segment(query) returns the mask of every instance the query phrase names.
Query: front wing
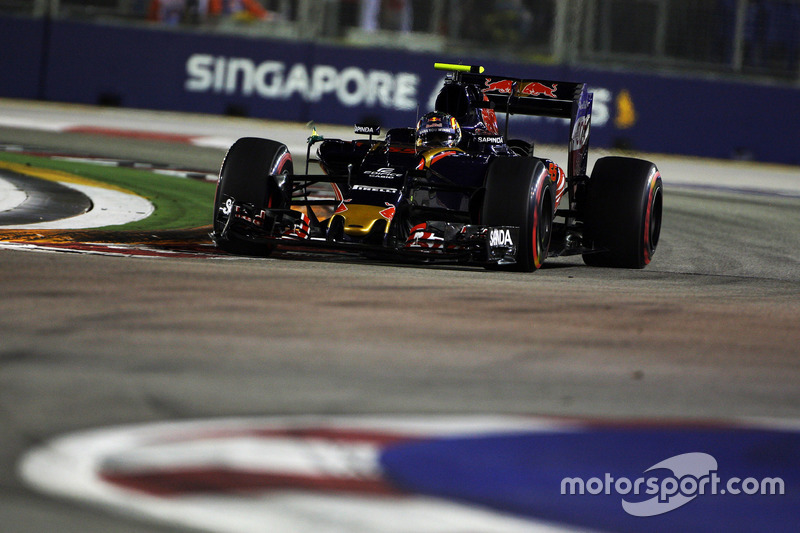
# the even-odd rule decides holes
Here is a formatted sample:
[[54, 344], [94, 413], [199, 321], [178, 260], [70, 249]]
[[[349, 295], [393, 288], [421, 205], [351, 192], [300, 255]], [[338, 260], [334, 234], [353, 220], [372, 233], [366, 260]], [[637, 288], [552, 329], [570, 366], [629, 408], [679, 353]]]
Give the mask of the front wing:
[[438, 221], [429, 221], [412, 227], [405, 239], [391, 238], [388, 234], [379, 242], [366, 242], [355, 240], [331, 240], [326, 234], [324, 225], [317, 225], [303, 212], [291, 209], [263, 209], [254, 214], [246, 205], [229, 204], [221, 207], [217, 216], [228, 216], [223, 228], [219, 233], [210, 234], [216, 244], [222, 240], [237, 239], [287, 250], [312, 250], [345, 253], [381, 255], [398, 259], [457, 262], [484, 265], [491, 264], [506, 265], [515, 263], [520, 229], [515, 226], [486, 226]]

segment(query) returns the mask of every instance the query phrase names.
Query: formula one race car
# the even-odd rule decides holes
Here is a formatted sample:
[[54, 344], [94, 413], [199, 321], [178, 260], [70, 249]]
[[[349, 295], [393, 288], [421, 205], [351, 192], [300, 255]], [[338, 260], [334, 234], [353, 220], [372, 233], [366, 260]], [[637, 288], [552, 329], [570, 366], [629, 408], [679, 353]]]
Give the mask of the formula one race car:
[[[587, 265], [642, 268], [650, 262], [658, 242], [662, 215], [662, 181], [655, 165], [647, 161], [622, 157], [599, 158], [590, 176], [586, 174], [592, 99], [584, 84], [512, 78], [483, 74], [483, 67], [439, 64], [435, 65], [450, 72], [435, 102], [435, 111], [422, 116], [416, 127], [389, 129], [380, 141], [380, 126], [356, 125], [355, 133], [369, 135], [368, 140], [324, 139], [314, 131], [309, 139], [305, 174], [295, 174], [291, 155], [284, 143], [260, 138], [241, 138], [229, 149], [221, 169], [215, 197], [212, 238], [219, 248], [236, 254], [267, 255], [277, 247], [339, 251], [396, 259], [451, 261], [519, 271], [536, 271], [547, 257], [580, 253]], [[507, 138], [509, 116], [516, 114], [570, 118], [567, 172], [551, 160], [534, 155], [530, 143]], [[309, 162], [319, 163], [325, 174], [309, 175]], [[505, 113], [505, 132], [499, 132], [497, 113]]]

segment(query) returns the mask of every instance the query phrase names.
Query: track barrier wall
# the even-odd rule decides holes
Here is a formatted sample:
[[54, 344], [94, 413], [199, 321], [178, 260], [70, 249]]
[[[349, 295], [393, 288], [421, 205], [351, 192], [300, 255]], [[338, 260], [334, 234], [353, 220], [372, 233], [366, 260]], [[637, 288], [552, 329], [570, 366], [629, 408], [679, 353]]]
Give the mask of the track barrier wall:
[[[622, 147], [643, 151], [800, 164], [800, 89], [794, 87], [560, 66], [545, 66], [381, 49], [342, 47], [323, 44], [127, 26], [100, 25], [66, 20], [0, 17], [0, 65], [7, 76], [0, 77], [0, 97], [258, 117], [291, 121], [343, 124], [375, 120], [387, 128], [413, 125], [418, 115], [429, 110], [445, 76], [432, 68], [434, 61], [485, 65], [487, 73], [554, 80], [585, 81], [594, 92], [592, 145], [599, 148]], [[565, 143], [569, 132], [562, 119], [511, 117], [511, 134], [541, 143]]]

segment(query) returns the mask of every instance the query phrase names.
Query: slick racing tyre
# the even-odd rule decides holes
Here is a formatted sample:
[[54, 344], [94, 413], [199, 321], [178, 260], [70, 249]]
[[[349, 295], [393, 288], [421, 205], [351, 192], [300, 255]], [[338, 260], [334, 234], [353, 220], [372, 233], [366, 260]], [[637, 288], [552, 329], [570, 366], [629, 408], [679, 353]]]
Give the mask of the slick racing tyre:
[[653, 163], [643, 160], [624, 157], [607, 157], [597, 160], [588, 182], [583, 208], [585, 215], [585, 235], [598, 252], [582, 254], [586, 265], [638, 269], [643, 268], [651, 261], [660, 237], [662, 215], [663, 187], [659, 171]]
[[554, 191], [549, 172], [543, 162], [537, 158], [525, 157], [498, 157], [492, 163], [488, 171], [481, 220], [483, 226], [516, 226], [520, 228], [517, 249], [516, 264], [500, 267], [506, 269], [527, 272], [531, 272], [539, 268], [547, 256], [551, 239], [554, 213]]
[[250, 241], [233, 231], [224, 232], [232, 202], [238, 205], [248, 204], [256, 213], [262, 209], [282, 208], [283, 195], [277, 182], [273, 176], [293, 173], [293, 164], [291, 156], [285, 145], [275, 141], [258, 138], [240, 138], [229, 149], [223, 162], [215, 194], [213, 227], [216, 245], [226, 251], [237, 254], [265, 256], [272, 252], [274, 246]]

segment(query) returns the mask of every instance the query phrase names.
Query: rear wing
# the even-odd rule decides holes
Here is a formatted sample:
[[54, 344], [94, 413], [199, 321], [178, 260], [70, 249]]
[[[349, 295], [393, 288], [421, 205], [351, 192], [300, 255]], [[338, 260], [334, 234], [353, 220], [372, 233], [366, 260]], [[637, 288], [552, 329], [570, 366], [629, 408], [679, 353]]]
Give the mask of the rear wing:
[[573, 103], [584, 84], [565, 82], [560, 82], [468, 74], [461, 74], [461, 82], [476, 86], [494, 105], [496, 111], [512, 114], [517, 114], [566, 118], [571, 118]]
[[569, 158], [568, 173], [570, 177], [586, 175], [586, 168], [592, 104], [593, 99], [585, 84], [581, 83], [515, 78], [483, 74], [483, 67], [436, 63], [435, 69], [452, 71], [455, 82], [474, 86], [486, 97], [495, 111], [504, 113], [508, 116], [514, 114], [563, 118], [570, 119]]

